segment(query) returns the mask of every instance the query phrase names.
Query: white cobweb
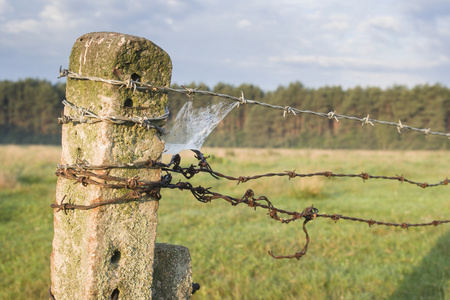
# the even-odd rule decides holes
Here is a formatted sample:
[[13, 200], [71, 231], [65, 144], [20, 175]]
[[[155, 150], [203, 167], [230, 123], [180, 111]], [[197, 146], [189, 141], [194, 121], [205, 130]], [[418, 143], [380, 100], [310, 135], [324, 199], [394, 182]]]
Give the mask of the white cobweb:
[[[237, 101], [215, 97], [197, 95], [192, 99], [188, 99], [184, 98], [184, 104], [178, 112], [174, 111], [170, 108], [170, 114], [172, 114], [172, 118], [169, 118], [166, 128], [166, 133], [163, 137], [165, 144], [165, 149], [164, 153], [173, 155], [188, 149], [200, 150], [207, 137], [225, 116], [237, 105]], [[174, 100], [169, 97], [169, 103]], [[173, 102], [171, 107], [176, 107]], [[174, 118], [174, 113], [176, 113], [176, 117]]]

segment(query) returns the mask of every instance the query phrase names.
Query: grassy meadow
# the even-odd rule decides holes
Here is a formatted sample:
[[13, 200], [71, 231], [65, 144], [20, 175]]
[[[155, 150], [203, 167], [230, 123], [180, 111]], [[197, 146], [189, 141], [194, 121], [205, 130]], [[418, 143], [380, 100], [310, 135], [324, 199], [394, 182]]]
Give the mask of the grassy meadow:
[[[402, 229], [341, 220], [336, 222], [329, 219], [318, 218], [308, 223], [307, 227], [311, 240], [307, 254], [299, 260], [274, 260], [266, 253], [271, 249], [276, 254], [292, 254], [302, 249], [305, 240], [301, 221], [283, 224], [269, 218], [263, 209], [254, 210], [244, 205], [232, 206], [220, 199], [206, 205], [196, 201], [189, 192], [163, 190], [159, 208], [158, 242], [183, 245], [189, 248], [192, 257], [193, 279], [202, 287], [191, 299], [450, 299], [450, 223], [439, 226]], [[53, 212], [49, 205], [54, 202], [56, 181], [54, 171], [60, 156], [60, 148], [44, 146], [0, 146], [0, 299], [48, 299], [50, 257], [53, 232]], [[217, 180], [205, 174], [199, 174], [189, 181], [195, 186], [201, 185], [223, 194], [240, 197], [251, 187], [257, 196], [266, 195], [276, 207], [299, 211], [312, 204], [319, 209], [319, 213], [343, 215], [380, 221], [418, 223], [450, 219], [449, 185], [423, 189], [411, 184], [375, 179], [364, 182], [359, 178], [303, 178], [271, 177], [238, 184], [223, 179]], [[243, 176], [294, 170], [298, 173], [329, 171], [336, 173], [368, 173], [372, 175], [394, 176], [398, 174], [414, 181], [436, 183], [450, 176], [450, 157], [448, 151], [349, 151], [265, 149], [225, 149], [207, 148], [202, 150], [205, 155], [211, 155], [209, 162], [214, 170], [228, 175]], [[196, 162], [191, 152], [182, 152], [184, 166]], [[186, 180], [177, 175], [173, 181]], [[164, 163], [171, 158], [163, 156]]]

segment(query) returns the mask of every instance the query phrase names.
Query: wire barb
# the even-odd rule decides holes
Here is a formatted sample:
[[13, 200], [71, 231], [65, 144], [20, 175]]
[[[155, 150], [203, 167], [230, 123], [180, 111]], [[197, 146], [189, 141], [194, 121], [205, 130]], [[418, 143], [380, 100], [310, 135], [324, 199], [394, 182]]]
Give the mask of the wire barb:
[[193, 100], [195, 95], [195, 92], [201, 88], [199, 87], [193, 89], [182, 85], [180, 86], [185, 89], [187, 91], [186, 95], [188, 96], [190, 100]]
[[132, 89], [134, 94], [135, 92], [136, 94], [137, 86], [137, 81], [133, 81], [131, 77], [130, 75], [130, 77], [126, 82], [125, 80], [126, 86], [126, 88]]
[[369, 115], [368, 113], [367, 117], [363, 118], [362, 121], [362, 126], [367, 125], [365, 124], [370, 124], [370, 125], [374, 126], [373, 121], [372, 123], [369, 119]]
[[401, 124], [401, 120], [399, 120], [399, 122], [397, 126], [398, 133], [401, 134], [402, 132], [401, 131], [404, 127], [402, 123]]
[[238, 102], [239, 101], [237, 106], [239, 107], [241, 104], [247, 104], [247, 101], [244, 96], [244, 93], [241, 89], [241, 97], [238, 98]]
[[334, 119], [338, 124], [339, 122], [339, 121], [337, 117], [336, 116], [336, 112], [334, 111], [330, 111], [327, 115], [328, 119], [332, 120]]
[[290, 114], [292, 113], [293, 115], [297, 115], [296, 114], [292, 107], [288, 106], [287, 106], [284, 108], [283, 117], [286, 117], [286, 114]]

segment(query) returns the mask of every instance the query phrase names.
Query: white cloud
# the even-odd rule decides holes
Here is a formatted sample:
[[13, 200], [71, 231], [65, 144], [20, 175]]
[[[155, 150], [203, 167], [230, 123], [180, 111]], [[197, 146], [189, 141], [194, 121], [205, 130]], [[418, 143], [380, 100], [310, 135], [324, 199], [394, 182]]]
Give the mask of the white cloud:
[[68, 7], [65, 7], [65, 2], [61, 2], [56, 0], [47, 1], [47, 4], [37, 9], [38, 12], [30, 18], [23, 18], [15, 16], [4, 22], [2, 31], [8, 34], [25, 34], [29, 33], [41, 36], [52, 36], [58, 32], [64, 32], [74, 27], [76, 23], [74, 20], [79, 19], [74, 17], [70, 12]]
[[237, 25], [237, 27], [241, 29], [249, 27], [252, 25], [252, 21], [251, 23], [248, 19], [242, 19], [244, 20], [240, 20]]
[[63, 10], [59, 3], [61, 2], [57, 1], [51, 1], [51, 3], [45, 6], [44, 7], [43, 9], [39, 14], [40, 19], [45, 23], [54, 25], [59, 26], [63, 25], [67, 19], [71, 16]]
[[16, 34], [27, 33], [38, 34], [39, 32], [39, 24], [37, 20], [31, 19], [27, 19], [25, 20], [14, 20], [9, 22], [4, 25], [4, 31], [11, 34]]
[[[41, 60], [53, 61], [58, 65], [65, 62], [76, 38], [88, 32], [99, 31], [116, 31], [146, 37], [159, 45], [169, 53], [174, 63], [174, 80], [178, 82], [204, 81], [211, 86], [220, 81], [232, 80], [236, 83], [246, 82], [277, 85], [297, 80], [305, 80], [310, 84], [321, 85], [321, 81], [330, 84], [343, 84], [345, 72], [345, 84], [363, 82], [362, 74], [368, 78], [370, 73], [392, 80], [391, 74], [398, 74], [398, 78], [406, 82], [425, 78], [424, 69], [429, 79], [444, 78], [446, 84], [450, 84], [448, 72], [450, 47], [450, 5], [447, 0], [400, 0], [394, 3], [387, 0], [372, 2], [355, 0], [345, 2], [334, 0], [313, 1], [299, 0], [254, 0], [242, 1], [194, 0], [189, 2], [179, 0], [125, 1], [115, 0], [79, 0], [75, 1], [47, 0], [38, 1], [20, 0], [0, 0], [0, 66], [16, 60], [15, 65], [35, 64], [37, 70]], [[45, 73], [28, 74], [29, 68], [24, 68], [22, 77], [31, 76], [46, 77]], [[26, 64], [25, 57], [31, 57]], [[308, 81], [311, 76], [316, 79]]]
[[14, 9], [12, 5], [6, 0], [0, 0], [0, 15], [13, 13], [14, 11]]
[[[387, 74], [385, 72], [369, 71], [348, 71], [344, 72], [340, 72], [339, 75], [342, 80], [342, 85], [348, 87], [352, 87], [358, 85], [363, 86], [390, 87], [396, 85], [406, 85], [411, 87], [417, 84], [422, 84], [428, 82], [427, 78], [419, 74], [413, 73], [395, 72], [391, 72]], [[355, 78], [360, 78], [356, 82]]]
[[442, 35], [446, 36], [450, 36], [450, 15], [446, 15], [444, 16], [439, 16], [436, 18], [436, 22], [437, 32]]
[[330, 18], [330, 22], [325, 23], [322, 27], [323, 29], [328, 30], [333, 30], [342, 31], [350, 29], [350, 18], [348, 15], [342, 14], [333, 14]]
[[371, 18], [366, 21], [362, 22], [361, 27], [364, 29], [382, 29], [394, 32], [399, 32], [401, 28], [400, 21], [398, 17], [391, 16], [385, 15], [380, 15]]
[[350, 24], [348, 22], [344, 21], [335, 21], [322, 25], [323, 29], [330, 30], [335, 30], [342, 31], [346, 30], [350, 28]]
[[358, 69], [372, 69], [397, 70], [413, 70], [437, 67], [438, 66], [446, 65], [450, 63], [450, 58], [443, 56], [433, 60], [409, 60], [397, 61], [365, 58], [338, 56], [310, 55], [289, 55], [282, 57], [270, 57], [268, 61], [277, 63], [278, 62], [290, 64], [302, 64], [313, 65], [324, 68], [335, 68]]
[[173, 18], [169, 18], [171, 17], [165, 19], [165, 20], [168, 25], [173, 25], [174, 23], [174, 22]]

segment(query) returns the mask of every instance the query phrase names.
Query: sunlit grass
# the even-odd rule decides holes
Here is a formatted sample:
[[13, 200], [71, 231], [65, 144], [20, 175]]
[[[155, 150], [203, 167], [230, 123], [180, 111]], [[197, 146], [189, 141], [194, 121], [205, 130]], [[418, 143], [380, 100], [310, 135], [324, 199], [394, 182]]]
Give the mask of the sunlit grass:
[[[307, 255], [300, 260], [273, 260], [266, 252], [271, 249], [277, 254], [292, 254], [304, 247], [304, 238], [301, 223], [281, 224], [268, 218], [265, 211], [242, 206], [232, 207], [220, 199], [208, 204], [197, 203], [187, 192], [165, 191], [160, 204], [158, 241], [185, 245], [191, 250], [194, 280], [203, 286], [195, 298], [202, 299], [385, 299], [440, 299], [449, 294], [449, 252], [447, 248], [450, 238], [447, 226], [403, 229], [375, 226], [371, 228], [363, 223], [317, 219], [307, 224], [311, 240]], [[217, 181], [203, 174], [192, 181], [219, 192], [240, 198], [248, 188], [254, 189], [256, 196], [266, 195], [276, 207], [300, 211], [312, 204], [323, 213], [344, 215], [389, 222], [403, 222], [418, 223], [449, 218], [448, 186], [425, 189], [396, 181], [369, 180], [364, 183], [361, 179], [341, 178], [299, 178], [275, 177], [242, 183]], [[329, 171], [337, 173], [355, 173], [366, 172], [372, 175], [402, 175], [415, 181], [439, 182], [447, 177], [450, 160], [447, 152], [400, 152], [237, 149], [230, 150], [204, 149], [204, 154], [213, 153], [210, 163], [216, 171], [235, 176], [244, 176], [294, 170], [298, 173]], [[192, 154], [183, 152], [186, 161]], [[423, 262], [433, 260], [433, 264]]]
[[50, 208], [50, 204], [54, 202], [56, 179], [54, 175], [55, 165], [59, 162], [60, 152], [60, 147], [28, 146], [1, 146], [0, 151], [0, 285], [0, 299], [47, 299], [50, 282], [50, 257], [53, 232], [53, 226], [52, 222], [53, 212]]
[[[327, 219], [318, 218], [308, 223], [307, 227], [311, 240], [308, 254], [299, 260], [274, 260], [266, 252], [272, 249], [275, 254], [293, 254], [305, 245], [301, 221], [283, 224], [269, 218], [264, 210], [251, 208], [241, 205], [234, 207], [221, 200], [206, 204], [198, 203], [188, 192], [162, 190], [157, 241], [187, 246], [191, 251], [194, 281], [201, 284], [201, 289], [191, 298], [196, 299], [446, 299], [450, 294], [450, 232], [447, 225], [404, 229], [376, 226], [341, 220], [337, 222]], [[0, 299], [47, 299], [47, 291], [50, 284], [50, 257], [53, 232], [51, 204], [54, 200], [56, 180], [54, 169], [59, 160], [60, 147], [31, 147], [1, 146], [0, 154]], [[249, 187], [253, 189], [256, 196], [265, 195], [279, 208], [300, 211], [312, 204], [322, 213], [339, 214], [381, 221], [418, 223], [450, 218], [449, 186], [424, 189], [396, 181], [369, 180], [365, 182], [358, 178], [301, 178], [275, 177], [240, 183], [214, 179], [206, 174], [198, 174], [191, 181], [193, 185], [200, 185], [230, 196], [241, 197]], [[407, 152], [240, 149], [203, 149], [204, 154], [211, 154], [209, 161], [214, 170], [234, 176], [243, 176], [294, 170], [298, 173], [329, 171], [337, 173], [355, 173], [366, 172], [372, 175], [402, 175], [409, 179], [431, 183], [438, 182], [449, 176], [450, 157], [447, 152]], [[183, 166], [196, 162], [191, 153], [187, 152], [183, 154]], [[184, 178], [174, 175], [174, 182]]]

